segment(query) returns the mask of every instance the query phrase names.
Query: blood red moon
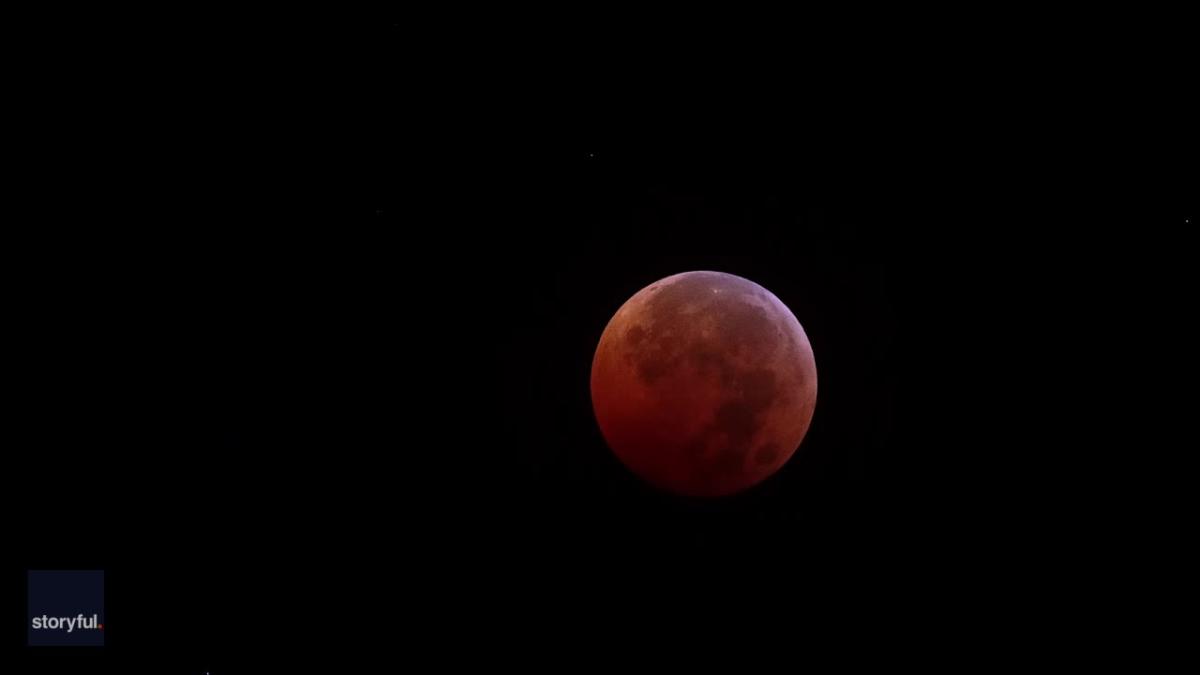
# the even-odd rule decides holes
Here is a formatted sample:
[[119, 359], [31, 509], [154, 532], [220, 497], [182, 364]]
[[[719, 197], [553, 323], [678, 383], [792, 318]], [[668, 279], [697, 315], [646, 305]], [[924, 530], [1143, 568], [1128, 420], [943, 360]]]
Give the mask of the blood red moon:
[[633, 295], [614, 315], [601, 336], [591, 368], [591, 392], [594, 411], [603, 436], [618, 458], [639, 477], [665, 491], [688, 496], [716, 496], [734, 494], [753, 486], [778, 471], [796, 451], [809, 427], [816, 403], [817, 379], [814, 355], [804, 329], [790, 310], [772, 293], [752, 281], [726, 273], [699, 271], [679, 274], [657, 281]]

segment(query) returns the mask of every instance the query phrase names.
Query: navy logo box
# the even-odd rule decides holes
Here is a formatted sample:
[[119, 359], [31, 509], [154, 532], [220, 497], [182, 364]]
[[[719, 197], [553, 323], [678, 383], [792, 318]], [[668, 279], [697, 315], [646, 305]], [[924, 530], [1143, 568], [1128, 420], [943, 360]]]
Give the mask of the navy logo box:
[[104, 646], [104, 571], [48, 570], [30, 570], [28, 574], [28, 645], [33, 646]]

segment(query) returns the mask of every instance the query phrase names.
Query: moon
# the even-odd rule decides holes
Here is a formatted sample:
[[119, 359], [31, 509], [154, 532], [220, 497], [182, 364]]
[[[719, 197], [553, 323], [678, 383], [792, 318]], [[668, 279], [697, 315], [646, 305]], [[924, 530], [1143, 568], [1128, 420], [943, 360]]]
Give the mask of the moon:
[[739, 493], [777, 472], [793, 455], [809, 429], [816, 403], [817, 375], [813, 352], [807, 335], [793, 313], [771, 292], [747, 279], [721, 272], [695, 271], [673, 275], [641, 289], [620, 307], [603, 331], [593, 359], [590, 384], [594, 412], [601, 431], [612, 451], [634, 474], [662, 490], [684, 496], [713, 497]]

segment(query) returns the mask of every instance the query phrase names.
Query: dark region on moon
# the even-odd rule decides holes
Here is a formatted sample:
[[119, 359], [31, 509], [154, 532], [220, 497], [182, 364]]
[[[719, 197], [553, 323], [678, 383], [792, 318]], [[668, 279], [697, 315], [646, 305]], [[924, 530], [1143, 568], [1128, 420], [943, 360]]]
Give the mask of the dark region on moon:
[[[750, 364], [773, 342], [770, 335], [784, 335], [762, 308], [743, 302], [730, 303], [723, 297], [721, 312], [710, 311], [719, 294], [711, 292], [715, 283], [721, 293], [764, 299], [758, 290], [724, 275], [695, 274], [684, 277], [662, 286], [652, 287], [656, 294], [647, 302], [650, 326], [635, 325], [626, 333], [626, 340], [638, 350], [626, 352], [626, 357], [634, 361], [640, 377], [649, 385], [686, 361], [703, 375], [718, 375], [724, 387], [737, 393], [737, 398], [725, 402], [718, 410], [715, 419], [701, 436], [710, 437], [714, 432], [723, 434], [735, 448], [752, 438], [757, 429], [756, 417], [773, 403], [778, 393], [774, 371], [740, 365], [732, 356], [747, 355]], [[694, 329], [686, 331], [692, 341], [681, 345], [678, 328], [687, 326], [692, 316], [715, 318], [712, 336], [707, 336]]]

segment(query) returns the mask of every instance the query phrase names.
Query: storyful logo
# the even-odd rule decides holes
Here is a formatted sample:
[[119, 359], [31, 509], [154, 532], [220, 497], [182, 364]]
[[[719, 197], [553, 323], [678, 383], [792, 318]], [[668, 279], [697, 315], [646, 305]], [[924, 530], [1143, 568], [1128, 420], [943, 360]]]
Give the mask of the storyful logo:
[[28, 644], [35, 647], [50, 646], [104, 646], [104, 572], [92, 570], [30, 570], [28, 578]]

